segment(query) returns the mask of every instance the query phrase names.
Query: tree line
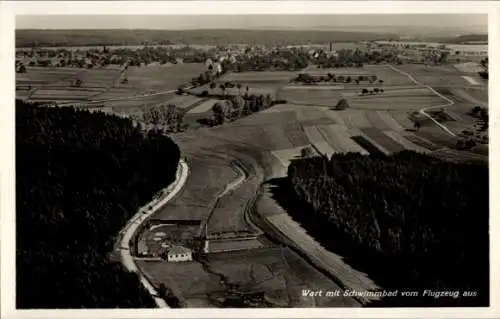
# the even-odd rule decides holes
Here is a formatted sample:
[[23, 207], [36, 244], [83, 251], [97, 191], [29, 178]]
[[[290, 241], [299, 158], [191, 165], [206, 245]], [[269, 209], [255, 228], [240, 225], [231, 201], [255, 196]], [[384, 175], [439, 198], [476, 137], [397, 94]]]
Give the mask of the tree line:
[[214, 103], [212, 110], [212, 117], [206, 120], [210, 126], [221, 125], [229, 121], [233, 121], [239, 118], [247, 116], [253, 113], [258, 112], [280, 102], [286, 102], [284, 101], [273, 101], [273, 100], [270, 94], [265, 95], [253, 95], [255, 94], [248, 95], [246, 92], [244, 96], [236, 95]]
[[117, 234], [140, 207], [150, 201], [154, 194], [174, 180], [180, 154], [178, 146], [169, 138], [153, 130], [145, 134], [140, 126], [134, 126], [131, 120], [101, 113], [92, 113], [67, 107], [43, 107], [16, 100], [16, 220], [17, 308], [128, 308], [155, 307], [154, 301], [142, 287], [136, 275], [128, 272], [119, 264], [110, 261], [107, 255], [113, 251]]
[[321, 237], [324, 245], [341, 251], [344, 257], [363, 268], [387, 289], [418, 290], [454, 290], [479, 292], [476, 298], [468, 298], [429, 300], [433, 298], [395, 298], [385, 305], [413, 306], [448, 305], [487, 305], [489, 300], [489, 263], [488, 210], [489, 195], [488, 182], [488, 168], [477, 164], [453, 164], [410, 151], [405, 151], [389, 157], [371, 155], [367, 156], [353, 153], [335, 155], [330, 158], [318, 157], [294, 160], [288, 168], [287, 180], [299, 202], [303, 205], [297, 218], [310, 222], [303, 224], [307, 227], [320, 228], [313, 233]]

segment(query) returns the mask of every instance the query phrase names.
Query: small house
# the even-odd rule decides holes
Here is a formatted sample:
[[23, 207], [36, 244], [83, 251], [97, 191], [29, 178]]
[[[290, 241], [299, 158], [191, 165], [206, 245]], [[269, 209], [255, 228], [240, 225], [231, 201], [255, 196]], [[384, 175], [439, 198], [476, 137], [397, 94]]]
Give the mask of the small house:
[[176, 246], [174, 245], [168, 250], [167, 255], [167, 261], [170, 262], [192, 261], [192, 251], [189, 249], [185, 247], [180, 246]]

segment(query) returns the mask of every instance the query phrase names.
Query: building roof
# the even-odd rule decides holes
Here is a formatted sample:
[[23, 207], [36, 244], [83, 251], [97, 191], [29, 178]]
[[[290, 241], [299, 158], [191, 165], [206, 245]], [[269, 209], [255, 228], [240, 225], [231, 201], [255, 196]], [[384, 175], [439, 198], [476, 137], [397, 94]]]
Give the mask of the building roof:
[[168, 252], [169, 255], [176, 254], [186, 254], [191, 253], [191, 250], [185, 247], [175, 245], [171, 247]]

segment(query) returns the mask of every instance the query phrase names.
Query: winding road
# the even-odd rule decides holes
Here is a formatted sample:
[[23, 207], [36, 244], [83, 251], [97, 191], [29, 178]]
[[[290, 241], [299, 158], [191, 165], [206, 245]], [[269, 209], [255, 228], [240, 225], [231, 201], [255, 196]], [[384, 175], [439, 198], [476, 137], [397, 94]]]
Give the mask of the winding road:
[[454, 104], [454, 101], [444, 96], [428, 85], [422, 83], [416, 80], [412, 75], [397, 68], [392, 65], [388, 66], [395, 71], [407, 76], [411, 81], [417, 85], [427, 88], [447, 102], [446, 104], [443, 104], [426, 107], [420, 110], [419, 113], [430, 119], [433, 122], [447, 133], [453, 137], [457, 137], [458, 136], [454, 133], [444, 125], [440, 123], [427, 113], [426, 112], [430, 110], [448, 107]]
[[[159, 308], [169, 308], [166, 302], [159, 296], [158, 292], [154, 287], [138, 268], [130, 251], [130, 244], [131, 240], [141, 224], [149, 217], [155, 213], [176, 195], [182, 189], [186, 182], [189, 172], [189, 168], [186, 162], [182, 158], [179, 162], [175, 181], [166, 188], [165, 193], [166, 195], [162, 198], [154, 200], [143, 207], [133, 216], [121, 232], [120, 249], [120, 254], [121, 260], [126, 269], [137, 274], [142, 284], [155, 300], [155, 302]], [[148, 206], [152, 206], [151, 210], [147, 210]]]

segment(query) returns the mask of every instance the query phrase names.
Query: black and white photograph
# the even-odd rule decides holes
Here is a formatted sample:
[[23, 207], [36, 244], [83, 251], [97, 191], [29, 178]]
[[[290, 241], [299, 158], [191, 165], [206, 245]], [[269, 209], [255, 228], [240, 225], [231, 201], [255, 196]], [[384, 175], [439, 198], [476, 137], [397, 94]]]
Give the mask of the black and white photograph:
[[495, 41], [488, 32], [489, 14], [485, 13], [336, 13], [252, 14], [202, 14], [112, 14], [15, 14], [15, 58], [10, 62], [15, 71], [15, 101], [9, 102], [14, 113], [12, 208], [14, 281], [15, 310], [83, 309], [162, 309], [165, 314], [181, 309], [217, 308], [276, 309], [299, 308], [348, 308], [488, 308], [492, 306], [490, 203], [490, 170], [489, 41]]

